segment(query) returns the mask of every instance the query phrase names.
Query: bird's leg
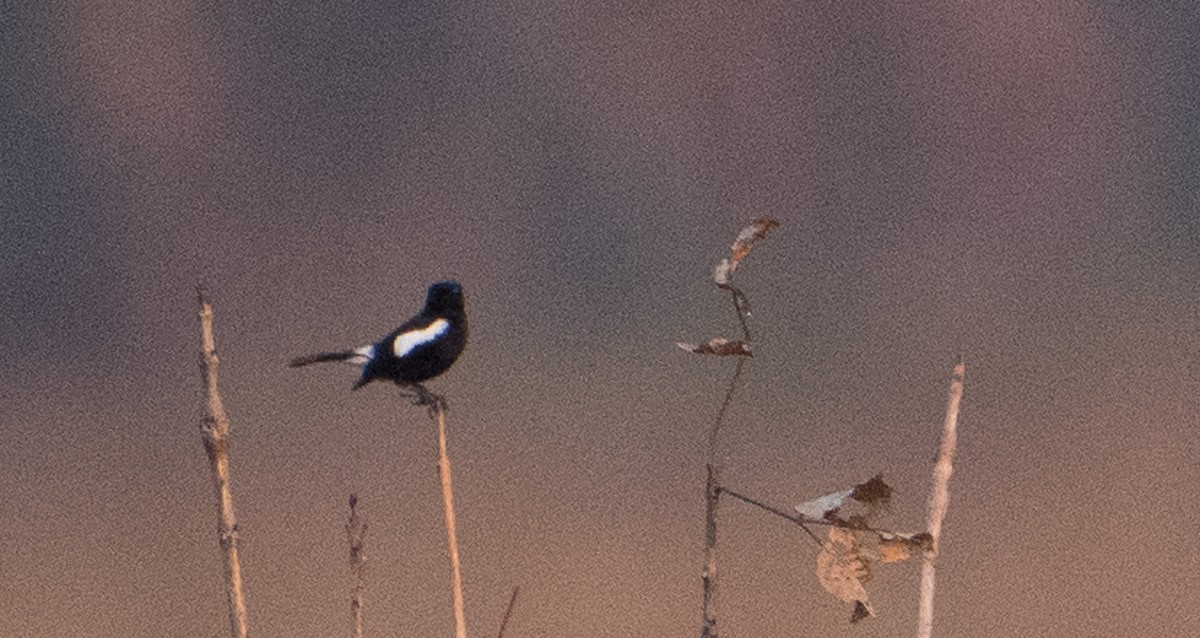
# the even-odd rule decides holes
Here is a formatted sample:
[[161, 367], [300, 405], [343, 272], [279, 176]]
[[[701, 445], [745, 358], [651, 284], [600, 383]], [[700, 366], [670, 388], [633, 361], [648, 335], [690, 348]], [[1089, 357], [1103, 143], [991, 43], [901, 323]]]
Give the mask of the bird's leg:
[[412, 399], [414, 405], [423, 405], [428, 406], [432, 417], [438, 409], [443, 411], [448, 409], [448, 404], [445, 398], [428, 390], [423, 384], [417, 383], [411, 386], [415, 391], [415, 395]]
[[423, 384], [417, 383], [407, 384], [397, 383], [401, 388], [402, 396], [409, 398], [413, 405], [419, 405], [428, 406], [432, 416], [436, 409], [447, 410], [449, 406], [447, 401], [444, 397], [429, 390]]

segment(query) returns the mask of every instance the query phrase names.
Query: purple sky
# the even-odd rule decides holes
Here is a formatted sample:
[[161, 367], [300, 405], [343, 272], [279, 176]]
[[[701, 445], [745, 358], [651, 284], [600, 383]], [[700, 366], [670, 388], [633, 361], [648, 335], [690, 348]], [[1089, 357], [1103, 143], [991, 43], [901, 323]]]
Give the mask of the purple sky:
[[[1190, 3], [644, 3], [218, 3], [42, 3], [12, 10], [0, 24], [0, 384], [0, 540], [0, 636], [223, 636], [225, 621], [211, 484], [197, 430], [202, 405], [193, 285], [205, 281], [215, 306], [223, 392], [233, 422], [232, 463], [252, 635], [333, 636], [349, 631], [346, 498], [355, 491], [368, 522], [367, 635], [449, 635], [453, 623], [432, 423], [381, 383], [351, 394], [354, 369], [287, 369], [291, 356], [371, 342], [416, 311], [430, 281], [454, 276], [466, 287], [473, 335], [462, 361], [431, 387], [447, 395], [468, 617], [473, 635], [494, 635], [512, 586], [522, 587], [508, 636], [695, 636], [699, 630], [705, 436], [732, 364], [686, 354], [672, 344], [737, 334], [737, 323], [709, 275], [740, 227], [762, 215], [782, 222], [736, 274], [754, 304], [755, 353], [721, 436], [727, 484], [783, 508], [882, 473], [897, 492], [886, 526], [920, 530], [953, 360], [968, 362], [959, 451], [940, 563], [935, 634], [966, 637], [1184, 635], [1200, 623], [1194, 531], [1200, 523], [1200, 127], [1200, 11]], [[848, 607], [822, 592], [813, 573], [817, 548], [794, 528], [733, 501], [723, 507], [720, 623], [726, 636], [894, 636], [916, 631], [917, 565], [881, 570], [868, 586], [879, 617], [851, 628]]]

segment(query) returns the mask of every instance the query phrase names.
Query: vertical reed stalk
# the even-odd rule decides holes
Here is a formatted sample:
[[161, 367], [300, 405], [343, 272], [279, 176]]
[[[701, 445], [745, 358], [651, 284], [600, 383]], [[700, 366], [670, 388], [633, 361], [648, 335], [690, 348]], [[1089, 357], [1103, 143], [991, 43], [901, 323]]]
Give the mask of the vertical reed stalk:
[[918, 632], [918, 638], [930, 638], [932, 633], [935, 580], [935, 565], [940, 546], [941, 527], [947, 511], [949, 499], [948, 485], [953, 469], [953, 459], [956, 447], [958, 414], [963, 391], [965, 364], [960, 360], [954, 368], [938, 458], [933, 475], [933, 489], [930, 500], [927, 524], [927, 530], [932, 539], [931, 549], [924, 554], [921, 579]]
[[247, 638], [246, 612], [238, 549], [238, 533], [230, 483], [228, 448], [230, 424], [218, 390], [218, 365], [213, 332], [213, 309], [207, 301], [202, 287], [197, 287], [197, 296], [200, 307], [199, 317], [201, 326], [202, 346], [200, 369], [205, 388], [205, 412], [200, 426], [204, 447], [212, 469], [217, 505], [219, 544], [225, 559], [224, 572], [227, 594], [230, 634], [231, 638]]
[[445, 418], [445, 407], [440, 400], [434, 403], [438, 423], [439, 471], [443, 496], [449, 551], [453, 575], [453, 599], [455, 622], [455, 638], [467, 638], [467, 633], [463, 595], [454, 506], [453, 499], [451, 464], [447, 449], [447, 432]]

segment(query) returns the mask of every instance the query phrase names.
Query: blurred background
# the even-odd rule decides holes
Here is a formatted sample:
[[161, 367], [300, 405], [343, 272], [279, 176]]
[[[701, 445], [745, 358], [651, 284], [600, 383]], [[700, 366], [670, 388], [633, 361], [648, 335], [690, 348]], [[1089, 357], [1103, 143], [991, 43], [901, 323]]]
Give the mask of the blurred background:
[[[920, 531], [954, 360], [968, 364], [957, 463], [939, 567], [935, 634], [954, 636], [1185, 636], [1200, 622], [1195, 530], [1200, 521], [1200, 368], [1200, 154], [1200, 10], [1192, 3], [747, 2], [445, 3], [41, 2], [6, 8], [0, 24], [0, 388], [0, 636], [227, 636], [213, 493], [198, 430], [202, 404], [194, 285], [205, 282], [215, 309], [223, 395], [233, 423], [231, 460], [251, 634], [261, 636], [329, 636], [349, 633], [348, 496], [356, 492], [369, 528], [366, 635], [450, 635], [450, 572], [436, 470], [436, 425], [381, 383], [350, 393], [357, 371], [347, 367], [286, 368], [291, 356], [373, 342], [418, 310], [429, 282], [454, 276], [467, 289], [472, 335], [463, 359], [431, 388], [447, 396], [468, 621], [474, 635], [494, 635], [513, 586], [521, 586], [508, 636], [697, 636], [700, 621], [705, 437], [734, 364], [679, 351], [674, 342], [738, 336], [736, 317], [709, 277], [739, 229], [761, 215], [782, 222], [736, 272], [753, 305], [754, 352], [722, 433], [721, 457], [728, 486], [784, 508], [880, 474], [897, 489], [885, 526]], [[896, 636], [915, 632], [918, 564], [889, 566], [868, 585], [878, 617], [849, 626], [850, 607], [823, 592], [814, 575], [817, 547], [791, 525], [732, 500], [722, 506], [719, 624], [724, 636]]]

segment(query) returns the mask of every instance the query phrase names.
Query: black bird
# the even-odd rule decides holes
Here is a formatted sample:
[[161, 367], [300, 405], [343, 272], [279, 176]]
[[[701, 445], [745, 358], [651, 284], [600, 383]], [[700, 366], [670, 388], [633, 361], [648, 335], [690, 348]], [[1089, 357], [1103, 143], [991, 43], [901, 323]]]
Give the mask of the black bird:
[[377, 343], [342, 352], [327, 352], [296, 358], [289, 363], [292, 368], [320, 362], [339, 361], [362, 366], [361, 378], [352, 386], [355, 390], [374, 380], [388, 380], [400, 385], [420, 386], [422, 382], [440, 375], [449, 369], [462, 352], [467, 338], [467, 323], [462, 289], [458, 282], [452, 280], [435, 283], [428, 288], [424, 309]]

